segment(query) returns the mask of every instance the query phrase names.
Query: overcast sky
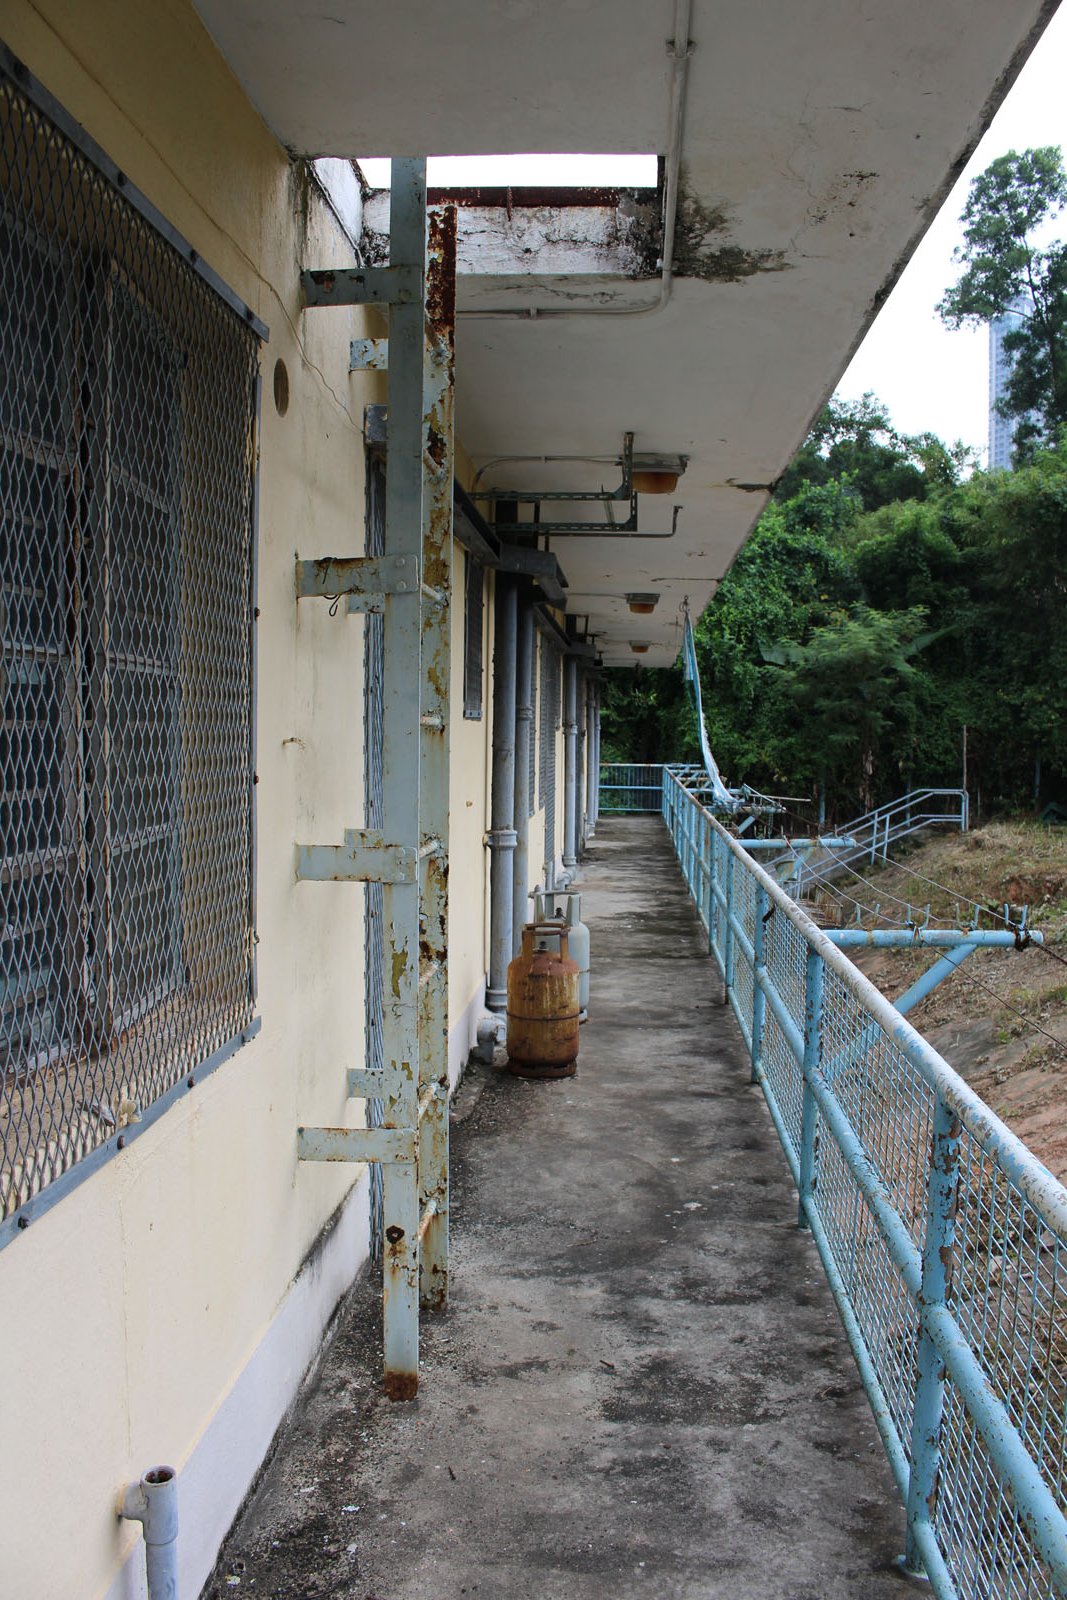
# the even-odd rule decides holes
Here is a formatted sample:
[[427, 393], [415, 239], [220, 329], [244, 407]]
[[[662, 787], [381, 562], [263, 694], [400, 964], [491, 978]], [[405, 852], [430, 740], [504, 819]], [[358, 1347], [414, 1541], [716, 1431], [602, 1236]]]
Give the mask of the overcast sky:
[[1054, 17], [958, 183], [923, 240], [841, 382], [838, 393], [852, 399], [871, 389], [885, 402], [896, 427], [907, 433], [932, 431], [950, 443], [958, 438], [979, 450], [979, 462], [986, 464], [988, 404], [988, 330], [947, 330], [933, 309], [960, 271], [951, 254], [961, 235], [958, 219], [965, 203], [970, 179], [1005, 151], [1052, 144], [1067, 147], [1067, 5]]

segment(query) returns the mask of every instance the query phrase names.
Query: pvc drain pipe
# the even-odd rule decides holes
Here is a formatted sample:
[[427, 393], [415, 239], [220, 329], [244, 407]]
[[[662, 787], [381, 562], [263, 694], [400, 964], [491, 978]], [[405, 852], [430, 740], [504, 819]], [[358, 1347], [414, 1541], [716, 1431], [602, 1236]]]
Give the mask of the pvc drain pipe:
[[176, 1472], [172, 1467], [162, 1465], [150, 1469], [137, 1483], [129, 1484], [121, 1496], [118, 1509], [120, 1518], [142, 1522], [146, 1556], [147, 1590], [149, 1600], [178, 1600], [177, 1563], [178, 1510]]

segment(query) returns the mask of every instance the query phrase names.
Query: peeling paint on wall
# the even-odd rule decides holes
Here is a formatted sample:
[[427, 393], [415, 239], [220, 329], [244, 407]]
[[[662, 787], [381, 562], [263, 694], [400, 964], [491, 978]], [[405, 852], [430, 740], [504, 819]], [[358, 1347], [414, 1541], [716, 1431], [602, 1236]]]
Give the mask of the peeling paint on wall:
[[[646, 190], [622, 190], [610, 196], [611, 204], [573, 203], [567, 191], [551, 201], [545, 198], [546, 191], [485, 191], [492, 201], [468, 196], [458, 209], [457, 270], [463, 276], [608, 276], [641, 281], [658, 273], [662, 239], [662, 212], [657, 193]], [[365, 209], [362, 248], [369, 263], [381, 264], [387, 259], [389, 195], [378, 190], [369, 197]], [[536, 193], [537, 204], [525, 197]]]

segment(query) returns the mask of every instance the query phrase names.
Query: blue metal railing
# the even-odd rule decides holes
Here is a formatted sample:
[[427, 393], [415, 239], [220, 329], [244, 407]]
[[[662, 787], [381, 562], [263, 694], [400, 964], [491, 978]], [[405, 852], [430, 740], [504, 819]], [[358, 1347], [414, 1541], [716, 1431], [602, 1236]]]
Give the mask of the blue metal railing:
[[1067, 1595], [1067, 1191], [694, 796], [673, 769], [663, 769], [663, 813], [766, 1101], [798, 1188], [800, 1225], [812, 1231], [867, 1392], [907, 1515], [906, 1568], [926, 1573], [939, 1600], [1046, 1600]]
[[810, 884], [831, 880], [854, 864], [886, 863], [891, 845], [934, 824], [950, 825], [966, 832], [969, 825], [969, 799], [966, 789], [926, 788], [912, 791], [840, 825], [836, 834], [854, 841], [850, 845], [814, 850], [803, 856], [785, 856], [766, 864], [782, 881], [786, 881], [786, 868], [792, 892], [798, 899]]
[[659, 764], [614, 763], [601, 765], [599, 771], [599, 814], [619, 814], [660, 813], [662, 805], [663, 781], [663, 767]]

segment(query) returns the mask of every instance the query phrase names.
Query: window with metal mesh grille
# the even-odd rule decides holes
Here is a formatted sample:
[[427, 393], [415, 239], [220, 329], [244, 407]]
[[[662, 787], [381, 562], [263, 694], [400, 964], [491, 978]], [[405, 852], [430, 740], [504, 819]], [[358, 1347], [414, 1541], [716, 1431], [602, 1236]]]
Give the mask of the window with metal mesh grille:
[[252, 1016], [252, 597], [256, 334], [174, 244], [41, 106], [4, 72], [0, 87], [0, 521], [0, 1220], [235, 1038]]

